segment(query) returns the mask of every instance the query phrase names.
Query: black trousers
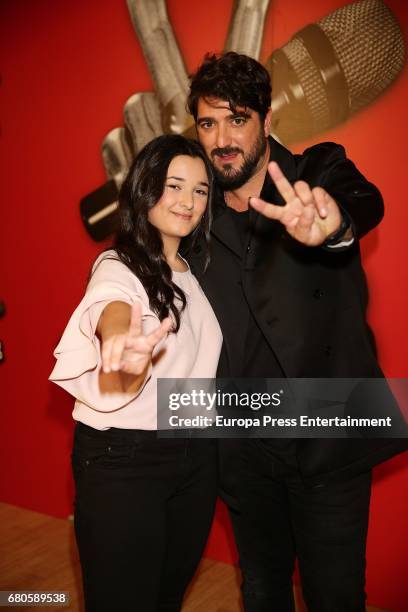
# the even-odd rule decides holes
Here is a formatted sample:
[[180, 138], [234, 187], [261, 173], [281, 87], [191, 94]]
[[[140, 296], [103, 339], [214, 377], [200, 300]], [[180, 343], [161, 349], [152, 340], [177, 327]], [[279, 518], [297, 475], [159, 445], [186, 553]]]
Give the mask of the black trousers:
[[303, 484], [296, 466], [295, 440], [289, 450], [293, 455], [288, 464], [288, 446], [283, 452], [284, 461], [280, 460], [282, 448], [274, 449], [273, 440], [247, 440], [242, 443], [237, 511], [230, 511], [238, 548], [243, 579], [242, 587], [245, 612], [294, 612], [292, 577], [296, 556], [298, 560], [304, 598], [309, 612], [365, 612], [365, 552], [371, 484], [371, 472], [362, 474], [347, 481], [317, 488], [308, 488]]
[[213, 440], [189, 439], [158, 439], [155, 432], [114, 429], [99, 431], [78, 423], [75, 432], [72, 459], [76, 489], [75, 512], [75, 531], [82, 569], [86, 612], [175, 612], [180, 610], [184, 593], [199, 563], [209, 532], [214, 511], [216, 495], [216, 447]]

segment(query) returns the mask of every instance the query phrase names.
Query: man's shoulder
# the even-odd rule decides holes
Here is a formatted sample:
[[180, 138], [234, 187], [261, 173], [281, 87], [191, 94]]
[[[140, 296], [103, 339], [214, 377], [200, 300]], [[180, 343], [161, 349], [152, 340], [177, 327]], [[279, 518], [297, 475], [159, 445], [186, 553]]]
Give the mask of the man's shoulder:
[[354, 164], [347, 159], [345, 148], [340, 144], [328, 141], [319, 143], [311, 146], [305, 149], [302, 154], [294, 154], [294, 161], [296, 168], [296, 180], [304, 180], [312, 185], [320, 184], [323, 185], [326, 181], [331, 179], [335, 180], [338, 175], [345, 171], [348, 173], [355, 169]]
[[297, 165], [303, 160], [308, 159], [318, 160], [332, 157], [346, 159], [346, 153], [343, 145], [330, 141], [326, 141], [314, 144], [304, 150], [303, 153], [293, 153], [285, 146], [271, 136], [268, 138], [270, 146], [270, 159], [278, 162], [278, 163], [282, 162], [288, 164], [292, 161]]
[[298, 164], [305, 160], [313, 161], [317, 163], [321, 161], [329, 162], [338, 159], [346, 159], [346, 152], [343, 145], [329, 141], [318, 143], [307, 148], [300, 154], [294, 154], [296, 164]]

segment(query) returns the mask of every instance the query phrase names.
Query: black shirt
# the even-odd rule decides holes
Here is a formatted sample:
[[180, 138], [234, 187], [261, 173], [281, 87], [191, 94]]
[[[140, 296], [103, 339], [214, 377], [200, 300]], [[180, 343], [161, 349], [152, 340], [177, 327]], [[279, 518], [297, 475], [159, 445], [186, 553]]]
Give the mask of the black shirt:
[[[245, 342], [244, 361], [242, 367], [242, 371], [240, 375], [246, 378], [274, 378], [285, 377], [272, 349], [268, 343], [256, 322], [251, 310], [247, 304], [246, 308], [247, 318], [243, 323], [246, 329], [245, 336]], [[249, 211], [242, 212], [238, 212], [233, 209], [228, 207], [225, 222], [231, 222], [235, 225], [242, 247], [243, 252], [247, 242], [249, 231]], [[237, 259], [237, 266], [242, 266], [242, 260]], [[242, 300], [246, 302], [245, 294], [241, 292]]]

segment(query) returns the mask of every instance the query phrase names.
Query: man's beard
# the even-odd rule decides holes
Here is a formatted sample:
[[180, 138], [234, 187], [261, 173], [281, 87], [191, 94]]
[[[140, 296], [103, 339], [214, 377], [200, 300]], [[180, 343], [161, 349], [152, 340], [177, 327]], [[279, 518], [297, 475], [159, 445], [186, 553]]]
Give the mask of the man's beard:
[[214, 149], [211, 153], [212, 160], [218, 155], [224, 154], [241, 153], [244, 160], [242, 166], [238, 169], [234, 169], [231, 164], [225, 164], [222, 170], [213, 164], [214, 173], [219, 186], [225, 191], [230, 191], [235, 190], [243, 186], [253, 175], [257, 167], [260, 160], [265, 154], [267, 146], [267, 140], [262, 130], [261, 130], [255, 143], [249, 153], [246, 156], [243, 151], [237, 147], [227, 147]]

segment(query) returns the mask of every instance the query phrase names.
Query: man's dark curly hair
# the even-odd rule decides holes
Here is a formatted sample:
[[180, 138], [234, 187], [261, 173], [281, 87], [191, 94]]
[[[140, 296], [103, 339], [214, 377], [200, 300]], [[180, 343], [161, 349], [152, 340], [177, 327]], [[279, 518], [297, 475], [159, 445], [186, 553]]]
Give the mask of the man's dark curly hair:
[[206, 55], [202, 64], [191, 78], [190, 93], [187, 100], [188, 108], [196, 121], [199, 98], [218, 98], [229, 102], [230, 108], [234, 113], [237, 106], [250, 108], [259, 113], [262, 121], [265, 117], [271, 104], [271, 86], [269, 73], [259, 62], [248, 56], [233, 52], [229, 52], [221, 55], [211, 54]]

